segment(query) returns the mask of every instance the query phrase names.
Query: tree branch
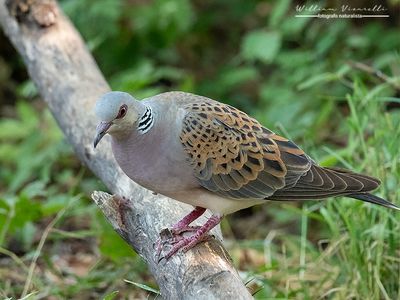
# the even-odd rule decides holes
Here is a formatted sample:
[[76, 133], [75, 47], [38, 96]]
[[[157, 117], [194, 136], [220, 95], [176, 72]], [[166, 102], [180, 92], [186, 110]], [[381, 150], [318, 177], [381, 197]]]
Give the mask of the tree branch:
[[[4, 31], [25, 61], [28, 71], [69, 142], [73, 145], [74, 149], [80, 160], [88, 166], [105, 184], [115, 194], [123, 196], [128, 200], [98, 192], [93, 193], [93, 198], [115, 229], [145, 260], [158, 283], [163, 297], [169, 299], [251, 299], [251, 296], [243, 284], [228, 255], [220, 243], [214, 239], [199, 245], [185, 253], [179, 253], [167, 261], [163, 260], [159, 263], [155, 257], [153, 245], [161, 229], [170, 225], [190, 210], [188, 206], [158, 195], [155, 195], [134, 183], [124, 175], [113, 159], [109, 143], [103, 143], [95, 153], [91, 144], [95, 132], [96, 120], [93, 111], [94, 100], [110, 89], [77, 31], [61, 11], [56, 3], [51, 0], [0, 0], [0, 21]], [[220, 237], [220, 233], [214, 231], [215, 236]]]

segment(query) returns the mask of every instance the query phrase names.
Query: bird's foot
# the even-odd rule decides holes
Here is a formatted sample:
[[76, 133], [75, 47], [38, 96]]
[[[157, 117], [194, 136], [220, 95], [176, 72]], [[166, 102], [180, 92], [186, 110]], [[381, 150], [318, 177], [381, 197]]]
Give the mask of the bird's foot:
[[187, 232], [195, 232], [201, 228], [201, 226], [193, 225], [195, 226], [186, 225], [188, 226], [180, 227], [172, 227], [170, 231], [173, 237], [182, 237], [181, 235]]
[[168, 260], [171, 257], [177, 252], [181, 249], [184, 253], [185, 252], [197, 245], [199, 243], [205, 241], [210, 238], [210, 236], [206, 234], [199, 236], [196, 233], [192, 235], [187, 237], [181, 237], [181, 239], [173, 244], [170, 244], [171, 248], [170, 249], [166, 254], [162, 256], [160, 254], [159, 258], [159, 262], [160, 261], [164, 258]]
[[170, 229], [165, 229], [160, 232], [160, 236], [155, 243], [155, 248], [157, 257], [160, 257], [164, 244], [168, 244], [172, 245], [177, 243], [183, 239], [183, 234], [187, 232], [192, 232], [196, 231], [201, 227], [197, 226], [190, 226], [189, 224], [199, 218], [207, 209], [200, 207], [195, 207], [191, 212], [178, 222]]
[[200, 226], [192, 226], [186, 225], [188, 226], [180, 227], [174, 227], [170, 229], [167, 228], [162, 230], [159, 237], [156, 241], [155, 244], [155, 248], [157, 257], [160, 257], [162, 251], [164, 246], [169, 245], [174, 245], [184, 239], [183, 233], [184, 234], [188, 232], [194, 232], [201, 228]]
[[[210, 237], [206, 234], [221, 221], [222, 217], [218, 215], [214, 215], [202, 226], [182, 226], [178, 228], [176, 226], [171, 230], [166, 229], [161, 232], [159, 238], [156, 243], [156, 254], [159, 262], [164, 258], [169, 259], [173, 255], [180, 250], [182, 250], [185, 252], [192, 248], [199, 243], [205, 240]], [[164, 246], [168, 246], [169, 249], [166, 254], [161, 256]], [[186, 236], [182, 235], [186, 232], [194, 232], [192, 235]]]

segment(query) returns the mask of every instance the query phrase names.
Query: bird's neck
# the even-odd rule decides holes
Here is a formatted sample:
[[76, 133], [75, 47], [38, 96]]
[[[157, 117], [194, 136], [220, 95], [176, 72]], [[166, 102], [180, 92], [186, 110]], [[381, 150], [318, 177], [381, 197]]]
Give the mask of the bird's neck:
[[144, 112], [139, 119], [137, 123], [137, 130], [139, 134], [145, 134], [151, 130], [154, 125], [155, 117], [154, 113], [152, 109], [149, 105], [145, 105], [145, 110]]

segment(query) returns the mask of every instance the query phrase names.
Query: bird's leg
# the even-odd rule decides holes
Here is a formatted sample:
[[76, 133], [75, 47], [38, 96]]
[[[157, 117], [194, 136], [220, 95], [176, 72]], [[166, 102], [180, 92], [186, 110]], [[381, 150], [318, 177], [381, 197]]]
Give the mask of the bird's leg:
[[192, 248], [197, 244], [202, 241], [208, 232], [213, 228], [221, 222], [222, 216], [220, 215], [212, 215], [207, 221], [207, 222], [198, 229], [193, 235], [186, 237], [182, 238], [181, 240], [174, 244], [167, 254], [164, 256], [167, 260], [168, 259], [179, 250], [181, 249], [186, 252], [188, 250]]
[[199, 207], [195, 207], [195, 209], [191, 211], [191, 212], [178, 222], [174, 224], [171, 230], [172, 235], [178, 235], [184, 232], [197, 230], [199, 228], [196, 226], [189, 226], [192, 222], [199, 218], [206, 210], [205, 208]]
[[[199, 218], [207, 209], [200, 207], [195, 207], [195, 209], [193, 210], [183, 218], [175, 224], [173, 225], [171, 229], [166, 229], [167, 233], [168, 234], [164, 234], [163, 231], [160, 234], [160, 236], [155, 243], [155, 247], [158, 257], [160, 256], [162, 249], [162, 244], [165, 243], [175, 244], [184, 238], [179, 235], [185, 232], [195, 231], [199, 229], [199, 226], [189, 226], [192, 222]], [[170, 236], [164, 242], [162, 236]]]

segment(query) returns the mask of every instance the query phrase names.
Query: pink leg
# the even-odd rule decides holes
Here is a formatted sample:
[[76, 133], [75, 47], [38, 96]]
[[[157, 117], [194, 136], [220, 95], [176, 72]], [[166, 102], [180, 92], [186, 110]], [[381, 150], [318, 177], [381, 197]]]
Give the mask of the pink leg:
[[207, 233], [213, 228], [221, 222], [222, 216], [218, 215], [212, 215], [208, 221], [202, 226], [192, 235], [188, 237], [186, 237], [177, 242], [172, 248], [165, 256], [166, 259], [168, 259], [179, 250], [182, 249], [183, 251], [187, 251], [193, 247], [201, 241], [202, 241], [206, 233]]
[[156, 253], [158, 258], [162, 251], [162, 245], [166, 243], [173, 244], [177, 243], [184, 238], [180, 234], [187, 232], [195, 231], [199, 229], [199, 226], [189, 226], [189, 224], [199, 218], [207, 209], [200, 207], [195, 207], [193, 210], [178, 222], [169, 230], [167, 229], [168, 233], [171, 237], [167, 240], [163, 241], [163, 239], [160, 235], [155, 244]]
[[188, 229], [189, 224], [190, 224], [201, 216], [206, 210], [205, 208], [199, 207], [194, 207], [196, 208], [192, 211], [172, 227], [172, 230], [173, 234], [178, 234], [188, 230], [189, 228]]

